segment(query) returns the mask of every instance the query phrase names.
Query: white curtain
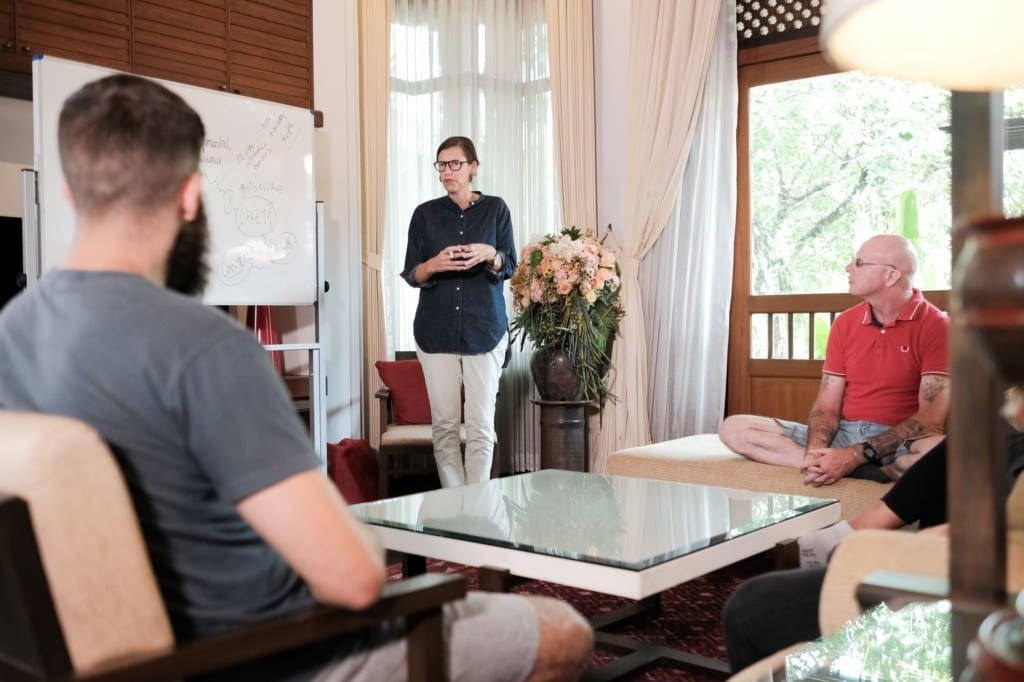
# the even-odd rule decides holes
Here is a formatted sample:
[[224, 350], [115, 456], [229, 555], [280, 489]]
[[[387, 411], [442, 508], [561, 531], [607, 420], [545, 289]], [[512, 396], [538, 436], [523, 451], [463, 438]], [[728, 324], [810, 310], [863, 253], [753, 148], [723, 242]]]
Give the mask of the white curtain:
[[373, 396], [382, 385], [374, 363], [387, 355], [384, 332], [385, 322], [382, 312], [381, 262], [384, 245], [384, 230], [387, 147], [379, 143], [387, 132], [388, 82], [388, 37], [390, 32], [389, 5], [373, 0], [360, 0], [359, 7], [360, 122], [362, 255], [363, 371], [365, 391], [363, 397], [365, 408], [364, 432], [368, 433], [371, 447], [379, 447], [380, 404]]
[[736, 203], [737, 47], [734, 0], [723, 1], [697, 125], [678, 198], [662, 234], [640, 266], [640, 281], [648, 343], [649, 409], [652, 441], [657, 442], [693, 434], [716, 432], [724, 411]]
[[[612, 354], [611, 391], [619, 400], [606, 406], [590, 468], [602, 473], [606, 456], [623, 448], [649, 443], [647, 340], [639, 281], [639, 265], [659, 237], [676, 200], [696, 125], [721, 5], [719, 0], [693, 0], [685, 3], [672, 0], [636, 0], [630, 8], [629, 75], [626, 110], [629, 125], [626, 141], [625, 223], [617, 233], [622, 281], [621, 297], [626, 314]], [[658, 349], [662, 352], [684, 352], [684, 349]], [[674, 283], [663, 279], [667, 287]]]
[[[418, 294], [397, 276], [403, 267], [409, 219], [416, 205], [444, 193], [433, 164], [437, 145], [448, 136], [463, 135], [473, 138], [481, 163], [474, 187], [485, 193], [501, 196], [510, 208], [518, 250], [535, 236], [556, 230], [560, 222], [554, 175], [550, 78], [544, 0], [393, 0], [391, 31], [391, 78], [388, 120], [388, 175], [383, 277], [386, 332], [389, 351], [414, 349], [412, 325]], [[500, 388], [497, 425], [503, 471], [534, 469], [539, 459], [539, 433], [533, 405], [528, 353], [519, 353], [517, 344], [510, 367], [505, 371]], [[506, 288], [507, 309], [511, 320], [512, 311]]]
[[560, 190], [563, 226], [576, 226], [593, 236], [597, 230], [597, 189], [594, 39], [593, 0], [546, 0], [552, 89], [552, 106], [556, 140], [557, 178]]

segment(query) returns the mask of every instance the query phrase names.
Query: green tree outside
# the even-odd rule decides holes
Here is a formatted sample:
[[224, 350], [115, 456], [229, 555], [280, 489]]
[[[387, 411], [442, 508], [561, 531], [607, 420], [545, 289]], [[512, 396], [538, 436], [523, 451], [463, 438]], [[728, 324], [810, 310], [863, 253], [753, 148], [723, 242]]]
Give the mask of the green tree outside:
[[[845, 268], [861, 242], [876, 233], [899, 233], [914, 242], [920, 262], [915, 285], [923, 289], [945, 289], [951, 285], [950, 137], [950, 92], [930, 86], [850, 72], [755, 87], [750, 90], [751, 236], [752, 294], [840, 293], [847, 290]], [[1010, 149], [1004, 155], [1004, 210], [1008, 216], [1024, 213], [1024, 149]], [[765, 320], [754, 319], [752, 333], [752, 357], [766, 357], [768, 328]], [[807, 357], [808, 318], [794, 317], [794, 357]], [[1004, 93], [1005, 118], [1024, 117], [1024, 89]], [[815, 339], [814, 357], [823, 357], [828, 322], [819, 315], [814, 318]], [[773, 338], [776, 358], [787, 354], [783, 322], [777, 315]]]

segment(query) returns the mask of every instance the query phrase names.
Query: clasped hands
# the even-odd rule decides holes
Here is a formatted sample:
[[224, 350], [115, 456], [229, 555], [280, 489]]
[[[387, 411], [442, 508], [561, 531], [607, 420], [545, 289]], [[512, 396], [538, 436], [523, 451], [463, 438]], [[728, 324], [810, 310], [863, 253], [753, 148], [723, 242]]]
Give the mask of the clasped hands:
[[433, 259], [435, 271], [460, 271], [470, 269], [481, 263], [488, 263], [494, 260], [497, 251], [492, 245], [480, 243], [444, 247]]
[[805, 484], [817, 487], [831, 484], [853, 472], [861, 464], [856, 447], [841, 447], [839, 448], [814, 448], [806, 451], [801, 468]]

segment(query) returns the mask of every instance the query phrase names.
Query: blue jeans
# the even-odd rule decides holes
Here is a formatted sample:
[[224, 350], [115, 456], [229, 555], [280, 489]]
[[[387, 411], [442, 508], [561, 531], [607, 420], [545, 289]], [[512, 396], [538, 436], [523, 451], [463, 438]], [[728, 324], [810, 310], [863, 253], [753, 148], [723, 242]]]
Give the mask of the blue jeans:
[[[840, 420], [836, 434], [829, 447], [849, 447], [865, 441], [890, 429], [888, 425], [862, 420], [852, 421]], [[785, 436], [802, 446], [807, 446], [807, 425], [779, 419], [774, 419], [782, 429]], [[888, 465], [899, 456], [909, 453], [909, 441], [903, 441], [895, 452], [882, 457], [881, 465]]]

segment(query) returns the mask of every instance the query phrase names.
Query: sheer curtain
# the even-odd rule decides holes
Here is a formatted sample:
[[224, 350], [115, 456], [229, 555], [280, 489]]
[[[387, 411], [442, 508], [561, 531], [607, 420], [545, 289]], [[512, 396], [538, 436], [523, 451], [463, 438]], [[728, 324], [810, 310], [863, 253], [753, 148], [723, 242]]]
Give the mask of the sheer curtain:
[[546, 0], [552, 89], [552, 106], [556, 137], [557, 177], [560, 189], [563, 225], [577, 227], [594, 235], [597, 230], [597, 187], [593, 4], [591, 0]]
[[387, 158], [386, 149], [375, 143], [386, 135], [388, 97], [388, 38], [390, 31], [389, 5], [375, 0], [361, 0], [358, 6], [359, 31], [360, 99], [361, 217], [362, 255], [363, 385], [366, 389], [363, 395], [365, 409], [364, 432], [368, 434], [372, 447], [379, 447], [379, 430], [370, 426], [380, 423], [380, 402], [372, 397], [382, 385], [373, 364], [386, 355], [385, 323], [382, 311], [381, 263], [384, 240], [385, 191]]
[[[432, 167], [438, 143], [450, 135], [467, 135], [474, 140], [481, 163], [474, 187], [487, 194], [502, 196], [510, 208], [518, 249], [535, 236], [555, 230], [558, 224], [559, 209], [555, 186], [547, 34], [544, 0], [394, 0], [391, 25], [391, 75], [388, 120], [388, 171], [383, 276], [386, 333], [389, 351], [414, 349], [412, 323], [419, 293], [397, 277], [403, 266], [409, 218], [417, 205], [444, 192]], [[527, 355], [518, 352], [518, 344], [501, 382], [497, 422], [502, 469], [519, 471], [535, 468], [539, 455], [537, 420], [529, 400], [532, 394]], [[506, 303], [510, 318], [512, 311], [506, 288]]]
[[656, 442], [698, 433], [715, 432], [724, 413], [728, 338], [736, 207], [737, 53], [734, 0], [725, 0], [721, 10], [697, 124], [679, 195], [662, 234], [640, 266], [640, 282], [648, 344], [648, 390], [651, 437]]
[[[603, 473], [606, 457], [620, 449], [650, 443], [646, 334], [639, 280], [639, 265], [661, 234], [678, 193], [697, 120], [721, 5], [720, 0], [695, 0], [687, 3], [668, 0], [639, 0], [630, 4], [629, 76], [626, 109], [629, 126], [626, 138], [625, 224], [615, 233], [619, 243], [619, 262], [622, 278], [621, 299], [626, 313], [620, 328], [621, 337], [612, 350], [611, 391], [619, 401], [606, 405], [596, 448], [591, 454], [591, 470]], [[666, 285], [673, 284], [666, 273]]]

